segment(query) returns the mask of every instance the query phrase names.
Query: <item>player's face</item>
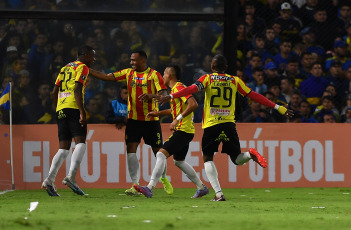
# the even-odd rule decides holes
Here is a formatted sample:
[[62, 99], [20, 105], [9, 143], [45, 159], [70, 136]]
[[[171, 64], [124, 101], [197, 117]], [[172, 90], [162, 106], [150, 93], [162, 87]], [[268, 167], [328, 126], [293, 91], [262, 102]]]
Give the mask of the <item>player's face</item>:
[[169, 67], [165, 69], [163, 77], [165, 85], [168, 86], [169, 86], [170, 76], [171, 78], [170, 68]]
[[127, 100], [128, 98], [128, 90], [126, 89], [122, 89], [120, 93], [120, 95], [123, 100]]
[[85, 64], [89, 67], [96, 61], [95, 56], [95, 50], [92, 50], [92, 52], [88, 52], [85, 56]]
[[132, 53], [130, 59], [130, 64], [133, 70], [138, 71], [136, 72], [141, 72], [145, 70], [145, 59], [141, 57], [140, 56], [138, 53]]

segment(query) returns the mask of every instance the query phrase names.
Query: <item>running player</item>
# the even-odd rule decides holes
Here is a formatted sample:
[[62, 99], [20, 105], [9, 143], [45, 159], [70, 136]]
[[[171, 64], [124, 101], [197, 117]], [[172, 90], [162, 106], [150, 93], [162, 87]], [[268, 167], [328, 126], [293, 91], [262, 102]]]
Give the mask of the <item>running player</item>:
[[[197, 101], [190, 95], [189, 95], [171, 100], [171, 109], [160, 111], [153, 111], [148, 113], [148, 117], [157, 117], [161, 115], [172, 115], [173, 121], [170, 126], [170, 130], [174, 132], [167, 140], [156, 155], [156, 163], [152, 173], [150, 183], [146, 186], [140, 186], [135, 184], [134, 188], [138, 191], [144, 194], [147, 198], [151, 198], [153, 194], [153, 191], [158, 182], [165, 167], [166, 162], [169, 157], [173, 155], [175, 165], [182, 170], [193, 183], [197, 186], [197, 190], [195, 194], [192, 198], [199, 198], [209, 193], [208, 188], [204, 185], [191, 165], [188, 164], [185, 160], [189, 147], [189, 144], [192, 140], [194, 136], [195, 130], [193, 122], [193, 112], [198, 106]], [[171, 93], [177, 92], [186, 87], [180, 82], [179, 82], [181, 71], [179, 66], [175, 65], [170, 65], [165, 69], [163, 78], [166, 85], [171, 88]], [[139, 99], [143, 100], [145, 95], [141, 95]]]
[[[147, 54], [143, 51], [134, 51], [131, 55], [130, 60], [131, 68], [124, 69], [116, 72], [106, 74], [92, 69], [90, 70], [91, 75], [99, 79], [107, 81], [124, 81], [127, 83], [128, 95], [128, 119], [125, 132], [125, 139], [127, 147], [127, 161], [129, 173], [133, 184], [139, 184], [139, 161], [136, 155], [136, 151], [142, 137], [145, 143], [151, 146], [155, 156], [161, 147], [163, 143], [161, 128], [158, 117], [147, 117], [147, 114], [152, 111], [158, 111], [158, 103], [151, 97], [158, 93], [160, 94], [165, 93], [166, 86], [160, 73], [153, 69], [147, 66]], [[166, 166], [162, 176], [161, 181], [167, 194], [173, 194], [173, 188], [166, 176]], [[124, 192], [128, 195], [140, 195], [133, 186]], [[144, 93], [145, 101], [141, 101], [137, 98]]]
[[76, 145], [72, 155], [70, 167], [68, 175], [63, 180], [63, 184], [67, 185], [74, 192], [79, 195], [84, 195], [84, 193], [77, 184], [75, 178], [76, 174], [86, 150], [86, 143], [85, 145], [87, 131], [86, 114], [84, 108], [84, 96], [87, 79], [89, 72], [89, 68], [95, 61], [95, 51], [90, 46], [81, 46], [78, 51], [78, 57], [76, 61], [69, 63], [61, 69], [56, 81], [53, 91], [54, 98], [53, 100], [56, 107], [59, 143], [59, 149], [52, 161], [48, 176], [43, 182], [42, 186], [50, 196], [59, 196], [54, 185], [55, 178], [60, 167], [68, 155], [72, 140], [74, 138]]
[[212, 201], [226, 201], [219, 183], [217, 170], [213, 160], [214, 153], [218, 151], [218, 147], [221, 142], [223, 143], [222, 149], [222, 153], [227, 153], [234, 164], [239, 165], [243, 165], [251, 159], [258, 163], [261, 167], [266, 168], [267, 163], [264, 157], [257, 152], [254, 148], [250, 148], [248, 152], [241, 153], [240, 144], [235, 125], [235, 102], [236, 92], [248, 97], [262, 104], [278, 110], [278, 112], [288, 117], [293, 117], [292, 111], [287, 109], [272, 102], [263, 96], [253, 91], [245, 85], [245, 83], [239, 78], [225, 73], [228, 67], [226, 58], [222, 55], [216, 55], [213, 59], [211, 64], [212, 74], [207, 74], [202, 76], [192, 85], [177, 92], [170, 95], [160, 96], [158, 100], [162, 103], [168, 102], [171, 99], [177, 98], [191, 94], [201, 90], [205, 90], [205, 98], [202, 125], [204, 131], [202, 139], [202, 146], [204, 165], [205, 171], [210, 183], [216, 194]]

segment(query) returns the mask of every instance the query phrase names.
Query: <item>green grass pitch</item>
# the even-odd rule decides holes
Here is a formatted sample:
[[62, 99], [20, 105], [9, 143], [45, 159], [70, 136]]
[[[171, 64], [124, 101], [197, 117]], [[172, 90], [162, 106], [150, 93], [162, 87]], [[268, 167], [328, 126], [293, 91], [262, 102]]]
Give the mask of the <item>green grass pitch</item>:
[[[253, 230], [267, 229], [272, 230], [319, 229], [317, 230], [331, 229], [336, 230], [351, 229], [351, 189], [347, 188], [289, 188], [259, 189], [223, 189], [227, 202], [210, 202], [214, 195], [213, 189], [208, 196], [197, 199], [189, 199], [195, 193], [195, 189], [182, 189], [176, 188], [173, 195], [168, 195], [161, 189], [156, 189], [152, 198], [148, 199], [143, 196], [137, 197], [124, 196], [124, 189], [84, 189], [88, 196], [79, 196], [67, 189], [59, 189], [58, 191], [61, 197], [49, 197], [44, 190], [21, 190], [9, 192], [0, 195], [0, 230], [15, 229], [58, 230], [67, 229], [90, 229], [95, 230], [102, 229], [107, 230], [117, 229], [126, 230], [151, 229], [155, 230], [178, 229], [186, 230], [199, 229], [223, 230], [228, 229]], [[30, 202], [40, 202], [34, 211], [29, 212]]]

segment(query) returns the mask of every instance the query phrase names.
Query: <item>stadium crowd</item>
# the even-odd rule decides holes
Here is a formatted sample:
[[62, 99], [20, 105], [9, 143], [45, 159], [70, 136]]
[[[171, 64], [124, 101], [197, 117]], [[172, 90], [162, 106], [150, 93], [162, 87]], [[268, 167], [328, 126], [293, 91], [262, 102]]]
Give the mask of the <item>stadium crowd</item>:
[[[243, 97], [238, 122], [351, 122], [351, 5], [349, 1], [325, 0], [269, 0], [265, 1], [251, 0], [241, 0], [239, 5], [237, 30], [237, 70], [236, 74], [254, 91], [263, 95], [280, 105], [285, 105], [296, 113], [293, 118], [287, 119], [280, 116], [273, 110]], [[167, 22], [121, 21], [104, 21], [98, 20], [80, 21], [23, 19], [0, 20], [0, 94], [4, 89], [9, 81], [13, 82], [13, 124], [22, 124], [55, 123], [54, 116], [55, 111], [50, 94], [59, 71], [66, 63], [76, 60], [77, 48], [83, 44], [93, 47], [96, 52], [97, 61], [91, 68], [108, 73], [130, 67], [130, 51], [145, 50], [148, 55], [148, 65], [162, 73], [168, 63], [180, 65], [182, 72], [182, 82], [186, 85], [192, 84], [202, 75], [211, 72], [210, 66], [213, 55], [223, 53], [223, 24], [219, 22], [200, 22], [178, 21]], [[86, 88], [85, 101], [88, 123], [106, 123], [107, 114], [111, 114], [111, 104], [118, 96], [122, 85], [115, 83], [105, 83], [89, 76]], [[11, 9], [78, 10], [88, 10], [99, 2], [86, 0], [36, 1], [0, 1], [0, 5]], [[166, 8], [166, 1], [154, 0], [146, 0], [134, 1], [106, 1], [101, 10], [136, 5], [138, 10]], [[187, 0], [188, 8], [208, 12], [223, 10], [222, 1], [199, 0]], [[203, 94], [197, 93], [196, 97], [199, 107], [195, 114], [194, 122], [201, 122], [201, 114], [203, 103]], [[1, 106], [0, 115], [0, 124], [9, 124], [8, 114]], [[183, 10], [180, 4], [169, 9]], [[163, 123], [171, 120], [164, 117]]]

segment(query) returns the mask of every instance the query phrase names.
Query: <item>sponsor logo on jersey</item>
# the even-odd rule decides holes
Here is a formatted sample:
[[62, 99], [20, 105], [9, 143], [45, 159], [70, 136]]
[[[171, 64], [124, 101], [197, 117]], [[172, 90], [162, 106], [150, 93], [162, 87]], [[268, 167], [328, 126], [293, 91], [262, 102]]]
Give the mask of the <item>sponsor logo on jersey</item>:
[[230, 109], [220, 109], [212, 108], [210, 109], [210, 113], [213, 117], [215, 115], [226, 116], [230, 115]]
[[60, 92], [58, 95], [59, 99], [66, 98], [71, 96], [71, 92]]
[[138, 78], [140, 77], [135, 77], [136, 80], [144, 80], [145, 78], [144, 77]]
[[222, 80], [231, 81], [235, 79], [229, 76], [215, 75], [211, 75], [210, 79], [213, 80]]

